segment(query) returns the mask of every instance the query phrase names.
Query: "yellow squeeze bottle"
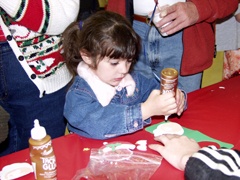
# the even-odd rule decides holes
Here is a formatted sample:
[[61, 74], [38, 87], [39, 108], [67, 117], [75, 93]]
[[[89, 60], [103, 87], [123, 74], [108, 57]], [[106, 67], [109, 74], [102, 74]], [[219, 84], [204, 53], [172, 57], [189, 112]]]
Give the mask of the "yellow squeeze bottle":
[[31, 138], [29, 139], [30, 159], [31, 157], [32, 166], [34, 171], [35, 179], [40, 180], [57, 180], [57, 171], [56, 158], [53, 150], [51, 138], [50, 136], [46, 134], [46, 131], [44, 127], [40, 126], [39, 121], [35, 119], [34, 124], [34, 128], [32, 128], [31, 133]]

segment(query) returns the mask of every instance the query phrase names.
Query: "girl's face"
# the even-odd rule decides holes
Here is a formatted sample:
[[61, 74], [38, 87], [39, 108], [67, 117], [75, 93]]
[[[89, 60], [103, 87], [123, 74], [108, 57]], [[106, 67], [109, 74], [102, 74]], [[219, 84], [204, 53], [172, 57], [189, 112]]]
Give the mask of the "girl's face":
[[99, 79], [108, 84], [112, 86], [117, 86], [120, 82], [125, 76], [128, 73], [132, 62], [129, 61], [125, 59], [111, 59], [108, 57], [104, 57], [99, 63], [96, 70], [93, 70], [93, 71], [99, 78]]

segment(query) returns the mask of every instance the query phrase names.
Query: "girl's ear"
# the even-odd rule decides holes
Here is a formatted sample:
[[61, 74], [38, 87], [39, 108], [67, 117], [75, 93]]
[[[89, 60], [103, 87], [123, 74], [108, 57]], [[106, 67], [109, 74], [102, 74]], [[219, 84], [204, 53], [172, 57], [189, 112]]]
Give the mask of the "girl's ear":
[[91, 65], [92, 64], [91, 57], [89, 57], [87, 53], [83, 51], [80, 51], [80, 54], [83, 60], [86, 64]]

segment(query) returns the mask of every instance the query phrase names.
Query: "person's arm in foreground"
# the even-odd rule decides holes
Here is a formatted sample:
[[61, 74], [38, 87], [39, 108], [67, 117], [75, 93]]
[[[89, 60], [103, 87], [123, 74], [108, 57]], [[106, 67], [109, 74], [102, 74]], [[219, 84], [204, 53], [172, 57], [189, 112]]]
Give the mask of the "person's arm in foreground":
[[158, 144], [152, 144], [148, 147], [158, 152], [172, 165], [176, 168], [180, 170], [185, 170], [185, 179], [200, 179], [202, 180], [211, 178], [212, 179], [227, 179], [225, 178], [240, 179], [240, 152], [236, 150], [228, 149], [218, 149], [214, 146], [201, 148], [196, 141], [185, 136], [169, 135], [163, 135], [155, 138], [155, 140], [160, 142], [164, 145]]

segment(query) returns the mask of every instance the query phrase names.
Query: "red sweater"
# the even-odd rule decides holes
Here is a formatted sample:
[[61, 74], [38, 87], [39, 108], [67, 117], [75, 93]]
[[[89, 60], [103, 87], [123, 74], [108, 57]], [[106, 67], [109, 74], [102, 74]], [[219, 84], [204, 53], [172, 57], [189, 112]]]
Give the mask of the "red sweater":
[[[184, 48], [182, 60], [181, 71], [181, 75], [189, 75], [201, 72], [211, 66], [213, 61], [215, 40], [214, 27], [213, 29], [215, 20], [221, 18], [226, 17], [232, 13], [237, 9], [238, 5], [238, 0], [189, 0], [196, 5], [199, 15], [199, 19], [197, 23], [184, 29], [183, 34], [183, 44]], [[120, 13], [122, 15], [126, 15], [126, 5], [125, 0], [108, 0], [108, 5], [107, 10], [108, 10]]]
[[0, 42], [5, 41], [6, 41], [6, 39], [2, 30], [1, 25], [0, 28]]

